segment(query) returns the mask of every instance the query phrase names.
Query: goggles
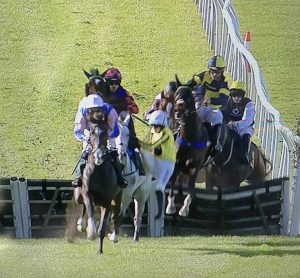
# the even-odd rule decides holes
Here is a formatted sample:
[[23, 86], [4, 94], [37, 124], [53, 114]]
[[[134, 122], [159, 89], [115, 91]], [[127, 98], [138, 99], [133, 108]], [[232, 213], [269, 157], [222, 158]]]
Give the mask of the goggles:
[[102, 108], [100, 107], [96, 107], [92, 108], [88, 108], [88, 113], [90, 113], [101, 112], [102, 110]]
[[110, 85], [120, 85], [121, 83], [121, 81], [119, 80], [107, 80], [107, 83]]
[[245, 95], [245, 93], [241, 90], [230, 90], [230, 96], [233, 97], [244, 97]]
[[209, 74], [214, 75], [212, 74], [221, 75], [223, 71], [224, 70], [214, 70], [210, 69], [209, 72]]

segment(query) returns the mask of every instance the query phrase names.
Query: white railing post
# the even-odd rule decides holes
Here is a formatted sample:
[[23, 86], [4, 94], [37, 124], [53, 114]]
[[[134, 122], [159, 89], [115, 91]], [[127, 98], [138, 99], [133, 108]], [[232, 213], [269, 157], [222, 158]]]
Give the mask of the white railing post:
[[13, 205], [14, 223], [15, 228], [15, 232], [16, 238], [23, 238], [23, 229], [22, 212], [20, 204], [19, 181], [17, 177], [11, 177], [10, 181], [11, 193]]
[[19, 187], [20, 205], [22, 213], [22, 218], [23, 234], [23, 238], [31, 238], [31, 218], [30, 214], [29, 197], [28, 191], [27, 180], [24, 178], [19, 178]]
[[292, 205], [291, 218], [291, 224], [290, 235], [295, 236], [299, 235], [300, 233], [300, 186], [300, 148], [299, 146], [296, 152], [297, 158], [296, 174], [294, 184], [294, 201]]
[[[284, 195], [283, 210], [284, 234], [299, 234], [300, 210], [300, 198], [299, 157], [295, 158], [298, 160], [298, 168], [294, 169], [294, 150], [300, 148], [300, 137], [295, 135], [291, 130], [284, 126], [279, 112], [270, 104], [270, 100], [264, 78], [256, 61], [251, 52], [247, 49], [242, 41], [240, 34], [240, 26], [239, 21], [231, 0], [203, 0], [197, 2], [198, 11], [201, 16], [204, 30], [208, 38], [209, 45], [214, 48], [215, 54], [219, 54], [223, 56], [227, 64], [226, 70], [231, 73], [234, 78], [240, 78], [247, 81], [248, 89], [248, 96], [255, 102], [255, 106], [257, 111], [255, 128], [262, 145], [265, 149], [265, 153], [273, 163], [273, 169], [271, 173], [271, 178], [290, 177], [297, 177], [289, 180], [290, 186], [284, 186]], [[292, 188], [291, 183], [295, 183]], [[219, 18], [211, 18], [212, 16]]]

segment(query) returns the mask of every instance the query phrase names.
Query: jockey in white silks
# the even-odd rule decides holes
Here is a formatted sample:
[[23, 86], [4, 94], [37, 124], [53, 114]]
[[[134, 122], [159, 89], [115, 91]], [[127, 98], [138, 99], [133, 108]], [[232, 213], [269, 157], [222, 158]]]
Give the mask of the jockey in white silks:
[[162, 213], [163, 197], [163, 193], [170, 178], [174, 170], [176, 158], [176, 146], [174, 141], [174, 137], [172, 132], [166, 125], [166, 113], [160, 110], [156, 110], [151, 114], [149, 119], [150, 129], [145, 142], [140, 142], [142, 148], [150, 151], [147, 158], [143, 152], [145, 158], [148, 161], [152, 160], [153, 165], [151, 167], [153, 172], [151, 173], [155, 180], [155, 191], [157, 198], [158, 209], [158, 213], [156, 219], [160, 218]]
[[171, 81], [166, 85], [165, 90], [156, 95], [156, 96], [150, 108], [144, 115], [144, 119], [148, 121], [152, 113], [157, 110], [163, 110], [166, 114], [166, 124], [170, 129], [174, 129], [175, 128], [174, 107], [174, 95], [177, 88], [177, 85], [175, 81]]
[[[117, 120], [118, 116], [115, 110], [112, 106], [108, 104], [103, 102], [102, 98], [96, 93], [93, 93], [83, 99], [80, 103], [76, 114], [75, 121], [74, 133], [75, 137], [78, 141], [83, 142], [83, 153], [77, 166], [75, 172], [76, 176], [72, 184], [75, 188], [76, 187], [80, 186], [82, 182], [82, 172], [88, 156], [91, 150], [89, 143], [89, 132], [91, 127], [91, 123], [87, 119], [88, 114], [94, 110], [98, 110], [102, 112], [103, 116], [103, 121], [105, 121], [107, 128], [108, 138], [109, 136], [108, 144], [110, 148], [115, 148], [115, 143], [114, 139], [119, 135], [119, 129], [117, 124]], [[117, 160], [117, 151], [116, 155], [112, 155], [113, 159], [112, 163], [116, 171], [120, 187], [127, 187], [127, 181], [122, 177], [122, 173], [120, 169], [119, 164]]]
[[251, 142], [251, 137], [253, 136], [254, 130], [255, 109], [253, 101], [245, 96], [246, 92], [246, 85], [244, 81], [237, 80], [233, 81], [229, 89], [230, 93], [229, 95], [230, 97], [223, 111], [222, 111], [228, 127], [234, 129], [240, 136], [242, 140], [244, 154], [242, 162], [249, 163], [249, 154]]

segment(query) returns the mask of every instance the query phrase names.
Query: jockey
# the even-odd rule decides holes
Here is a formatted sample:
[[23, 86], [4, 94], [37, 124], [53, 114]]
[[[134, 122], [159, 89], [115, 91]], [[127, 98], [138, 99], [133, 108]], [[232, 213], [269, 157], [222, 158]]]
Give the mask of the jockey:
[[[89, 133], [91, 122], [88, 120], [92, 112], [102, 112], [102, 119], [106, 122], [109, 141], [108, 139], [110, 145], [113, 145], [114, 139], [116, 137], [119, 135], [119, 131], [117, 123], [117, 118], [118, 116], [115, 110], [108, 103], [104, 103], [102, 99], [97, 92], [97, 86], [95, 82], [95, 79], [91, 79], [89, 83], [91, 92], [91, 94], [83, 99], [80, 103], [79, 108], [76, 115], [75, 122], [74, 133], [75, 137], [78, 141], [83, 142], [83, 153], [78, 164], [76, 168], [76, 176], [72, 184], [75, 187], [81, 186], [82, 180], [82, 172], [84, 167], [86, 163], [87, 157], [91, 150], [89, 143]], [[122, 171], [118, 162], [116, 153], [112, 152], [111, 155], [112, 159], [112, 163], [116, 172], [118, 179], [120, 187], [124, 188], [127, 186], [127, 182], [122, 175]]]
[[[108, 85], [108, 92], [102, 95], [107, 103], [111, 104], [118, 114], [123, 111], [127, 111], [130, 113], [137, 114], [139, 111], [139, 109], [133, 98], [126, 89], [121, 86], [121, 82], [122, 78], [121, 73], [117, 68], [111, 67], [101, 74], [105, 79]], [[130, 116], [128, 121], [127, 126], [130, 132], [129, 147], [132, 152], [132, 159], [136, 166], [138, 170], [140, 175], [145, 175], [145, 173], [139, 151], [139, 145], [134, 126], [134, 122]]]
[[174, 95], [177, 88], [177, 85], [175, 81], [171, 81], [166, 85], [165, 89], [156, 96], [154, 101], [153, 102], [150, 109], [145, 113], [144, 118], [144, 119], [148, 121], [152, 113], [157, 110], [162, 110], [166, 112], [167, 122], [167, 126], [171, 129], [175, 128], [174, 109]]
[[218, 109], [222, 107], [227, 103], [229, 92], [228, 87], [228, 83], [224, 75], [224, 70], [226, 65], [224, 60], [221, 56], [217, 55], [210, 58], [208, 65], [208, 71], [203, 71], [196, 75], [194, 75], [193, 79], [188, 82], [188, 85], [193, 88], [193, 93], [195, 100], [195, 105], [198, 113], [203, 122], [209, 122], [213, 128], [213, 132], [212, 141], [214, 145], [214, 150], [218, 152], [222, 152], [222, 145], [220, 141], [222, 123], [223, 119], [222, 112]]
[[253, 135], [254, 131], [254, 126], [255, 110], [254, 106], [253, 101], [245, 96], [246, 92], [246, 85], [244, 81], [237, 80], [232, 83], [230, 87], [230, 97], [223, 111], [225, 120], [226, 120], [228, 127], [233, 129], [241, 136], [243, 145], [243, 149], [245, 154], [246, 155], [242, 157], [242, 161], [248, 164], [249, 162], [249, 155], [251, 139]]
[[[146, 142], [139, 142], [144, 149], [148, 149], [152, 150], [154, 155], [160, 162], [157, 172], [155, 177], [157, 181], [156, 186], [156, 193], [158, 204], [158, 215], [154, 218], [158, 219], [161, 215], [163, 200], [163, 193], [168, 182], [168, 178], [165, 177], [170, 177], [173, 172], [176, 159], [176, 147], [172, 131], [166, 126], [166, 116], [164, 112], [160, 110], [155, 110], [150, 116], [149, 121], [150, 127], [150, 131], [146, 138]], [[160, 170], [163, 169], [171, 169], [172, 173], [167, 174]], [[160, 176], [163, 174], [165, 176]]]

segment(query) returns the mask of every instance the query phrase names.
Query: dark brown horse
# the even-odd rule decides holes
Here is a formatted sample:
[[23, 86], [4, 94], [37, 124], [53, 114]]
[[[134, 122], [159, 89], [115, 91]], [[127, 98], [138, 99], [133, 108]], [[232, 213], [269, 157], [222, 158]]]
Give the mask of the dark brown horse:
[[268, 173], [267, 168], [268, 164], [272, 168], [271, 163], [265, 157], [257, 146], [253, 143], [251, 143], [251, 148], [250, 152], [251, 156], [251, 160], [249, 164], [244, 163], [241, 159], [245, 152], [241, 148], [242, 144], [240, 136], [233, 130], [229, 129], [224, 125], [225, 133], [225, 142], [222, 153], [217, 153], [213, 158], [206, 168], [206, 188], [211, 189], [215, 188], [224, 191], [233, 190], [240, 187], [240, 183], [246, 180], [247, 181], [252, 184], [262, 183], [265, 179]]
[[168, 205], [166, 209], [166, 214], [173, 214], [176, 210], [174, 200], [174, 195], [173, 188], [176, 182], [180, 175], [186, 183], [188, 188], [188, 194], [185, 199], [183, 207], [179, 211], [179, 216], [187, 216], [189, 212], [189, 206], [194, 194], [195, 182], [199, 171], [204, 164], [206, 159], [209, 139], [206, 127], [204, 126], [195, 109], [194, 97], [193, 97], [191, 88], [187, 86], [180, 86], [175, 93], [175, 117], [180, 125], [176, 140], [177, 148], [175, 169], [170, 180], [170, 189], [168, 199]]
[[[83, 183], [80, 191], [87, 214], [88, 220], [86, 229], [88, 238], [93, 238], [96, 231], [93, 215], [94, 217], [93, 204], [100, 207], [100, 222], [98, 230], [99, 238], [99, 254], [103, 253], [103, 242], [106, 232], [106, 228], [109, 214], [112, 208], [112, 201], [114, 204], [114, 221], [118, 221], [118, 217], [120, 213], [120, 209], [122, 194], [121, 188], [118, 185], [116, 173], [111, 162], [110, 155], [106, 146], [107, 142], [107, 135], [106, 126], [101, 124], [94, 124], [91, 129], [90, 136], [90, 143], [92, 147], [92, 151], [89, 155], [87, 164], [83, 172]], [[118, 227], [121, 225], [117, 224], [114, 226]]]

